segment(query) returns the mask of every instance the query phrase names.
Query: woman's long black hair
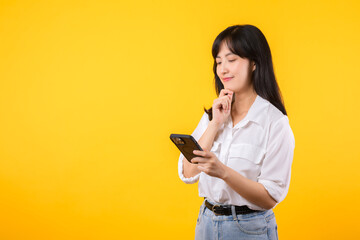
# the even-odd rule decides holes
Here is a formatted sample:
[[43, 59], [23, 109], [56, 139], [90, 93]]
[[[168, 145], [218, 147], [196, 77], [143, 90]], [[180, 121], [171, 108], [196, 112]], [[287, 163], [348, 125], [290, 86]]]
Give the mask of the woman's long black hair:
[[[218, 97], [220, 92], [224, 87], [216, 72], [217, 65], [216, 62], [216, 57], [220, 49], [221, 42], [225, 41], [230, 51], [235, 54], [243, 58], [246, 58], [255, 62], [256, 67], [253, 72], [251, 80], [255, 91], [258, 95], [267, 100], [277, 108], [285, 115], [287, 115], [282, 99], [281, 93], [276, 80], [274, 73], [271, 52], [267, 40], [261, 31], [256, 27], [252, 25], [235, 25], [227, 28], [218, 35], [215, 40], [212, 47], [212, 55], [214, 59], [213, 71], [215, 75], [215, 89]], [[212, 108], [203, 110], [208, 114], [210, 121], [212, 118]]]

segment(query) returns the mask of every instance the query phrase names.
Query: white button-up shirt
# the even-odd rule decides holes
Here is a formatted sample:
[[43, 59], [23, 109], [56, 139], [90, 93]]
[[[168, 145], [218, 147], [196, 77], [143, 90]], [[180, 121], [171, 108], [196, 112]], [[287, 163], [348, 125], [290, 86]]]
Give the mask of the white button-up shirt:
[[[261, 183], [277, 203], [275, 206], [283, 200], [288, 192], [290, 180], [292, 163], [295, 145], [295, 141], [293, 133], [290, 127], [288, 117], [280, 111], [268, 101], [258, 95], [250, 108], [246, 116], [234, 127], [230, 116], [224, 124], [220, 128], [212, 146], [211, 150], [218, 158], [222, 163], [235, 170], [248, 179]], [[205, 197], [213, 202], [224, 204], [239, 205], [246, 205], [250, 208], [256, 210], [266, 210], [248, 201], [227, 185], [222, 179], [210, 176], [203, 172], [191, 178], [185, 178], [183, 174], [183, 155], [180, 154], [178, 165], [179, 177], [186, 183], [194, 183], [199, 181], [198, 188], [200, 197]], [[205, 131], [209, 123], [208, 115], [204, 113], [192, 136], [198, 141]]]

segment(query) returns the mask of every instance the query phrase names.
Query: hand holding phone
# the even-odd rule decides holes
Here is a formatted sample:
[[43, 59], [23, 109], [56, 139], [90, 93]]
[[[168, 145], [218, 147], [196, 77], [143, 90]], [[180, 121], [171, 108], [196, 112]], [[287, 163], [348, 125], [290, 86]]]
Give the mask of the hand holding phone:
[[193, 154], [194, 149], [195, 150], [198, 150], [203, 151], [203, 150], [197, 142], [191, 135], [177, 134], [171, 134], [170, 137], [171, 140], [177, 147], [188, 161], [191, 163], [191, 159], [197, 156], [198, 155]]

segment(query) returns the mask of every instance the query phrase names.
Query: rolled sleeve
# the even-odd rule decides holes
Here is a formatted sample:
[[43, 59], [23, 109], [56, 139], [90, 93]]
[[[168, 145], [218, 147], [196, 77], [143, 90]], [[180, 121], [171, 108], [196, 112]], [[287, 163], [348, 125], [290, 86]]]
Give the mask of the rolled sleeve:
[[286, 196], [288, 192], [290, 181], [291, 171], [291, 167], [293, 159], [295, 145], [295, 141], [293, 133], [290, 127], [288, 117], [284, 116], [275, 122], [273, 126], [270, 129], [269, 136], [268, 145], [266, 153], [261, 170], [261, 174], [258, 178], [258, 182], [262, 184], [268, 192], [277, 203], [281, 202]]
[[[205, 131], [209, 122], [208, 117], [206, 113], [204, 113], [197, 126], [193, 132], [192, 135], [197, 142]], [[184, 182], [188, 184], [196, 183], [199, 179], [200, 175], [200, 173], [192, 177], [188, 178], [186, 178], [183, 174], [183, 161], [184, 157], [183, 154], [180, 153], [180, 155], [178, 163], [178, 172], [180, 179]]]
[[178, 165], [178, 170], [179, 176], [182, 181], [187, 184], [191, 184], [195, 183], [199, 180], [200, 174], [200, 173], [192, 177], [188, 178], [186, 178], [183, 174], [183, 161], [184, 157], [181, 153], [180, 155]]

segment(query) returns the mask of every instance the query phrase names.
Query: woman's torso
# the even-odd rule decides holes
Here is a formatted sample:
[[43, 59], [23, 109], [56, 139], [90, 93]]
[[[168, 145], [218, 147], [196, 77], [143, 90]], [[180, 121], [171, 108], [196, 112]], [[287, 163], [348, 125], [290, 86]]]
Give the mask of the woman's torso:
[[[211, 150], [218, 158], [221, 162], [235, 170], [250, 180], [257, 181], [260, 175], [263, 161], [266, 155], [269, 133], [270, 124], [280, 118], [288, 118], [266, 100], [257, 96], [254, 102], [246, 115], [234, 126], [230, 116], [220, 129], [217, 134], [213, 144]], [[242, 197], [228, 186], [222, 179], [210, 176], [202, 172], [200, 176], [198, 188], [200, 197], [205, 197], [214, 202], [223, 204], [242, 205], [247, 205], [251, 208], [257, 210], [263, 210], [263, 209], [251, 203]], [[199, 139], [207, 127], [209, 121], [203, 116], [202, 120], [203, 122], [194, 134], [196, 134], [195, 139]]]

